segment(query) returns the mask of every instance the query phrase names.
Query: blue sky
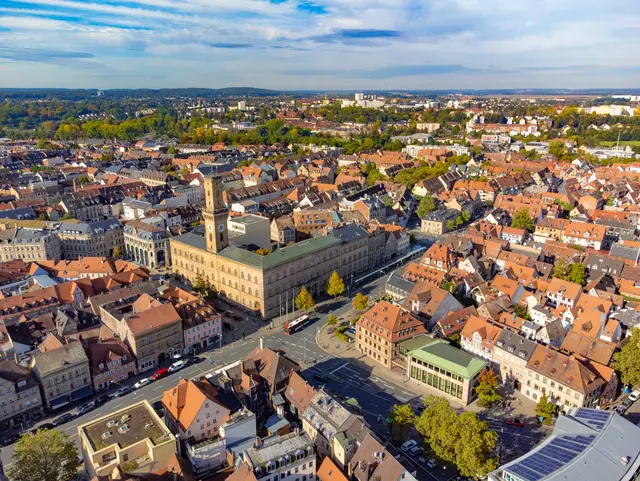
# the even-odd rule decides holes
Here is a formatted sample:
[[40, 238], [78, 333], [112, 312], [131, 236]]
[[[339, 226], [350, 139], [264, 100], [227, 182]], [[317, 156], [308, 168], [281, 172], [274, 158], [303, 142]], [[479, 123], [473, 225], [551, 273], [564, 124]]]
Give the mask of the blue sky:
[[380, 89], [505, 88], [640, 88], [640, 2], [634, 0], [364, 0], [0, 0], [0, 87], [132, 88], [249, 86], [279, 89]]

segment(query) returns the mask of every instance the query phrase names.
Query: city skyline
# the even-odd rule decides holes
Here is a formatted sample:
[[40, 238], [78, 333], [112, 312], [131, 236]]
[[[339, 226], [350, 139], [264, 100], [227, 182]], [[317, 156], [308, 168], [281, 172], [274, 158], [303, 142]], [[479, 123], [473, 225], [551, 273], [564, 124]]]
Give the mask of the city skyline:
[[[629, 61], [640, 42], [640, 14], [634, 15], [634, 3], [629, 0], [616, 0], [613, 5], [573, 0], [526, 5], [498, 0], [489, 3], [460, 0], [454, 2], [409, 0], [391, 2], [355, 0], [239, 0], [231, 3], [221, 0], [146, 0], [82, 2], [73, 0], [7, 0], [0, 5], [0, 87], [135, 88], [154, 88], [251, 86], [279, 90], [376, 90], [496, 88], [634, 88], [640, 79], [640, 67]], [[619, 12], [627, 12], [621, 21]]]

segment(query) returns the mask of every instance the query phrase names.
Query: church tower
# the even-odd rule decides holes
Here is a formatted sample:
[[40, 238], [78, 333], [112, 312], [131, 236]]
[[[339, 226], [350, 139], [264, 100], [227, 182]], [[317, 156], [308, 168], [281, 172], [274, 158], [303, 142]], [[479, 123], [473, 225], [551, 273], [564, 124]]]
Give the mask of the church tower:
[[206, 205], [203, 211], [203, 215], [205, 222], [205, 227], [206, 245], [207, 251], [216, 253], [228, 246], [228, 233], [227, 229], [228, 211], [222, 197], [223, 188], [221, 176], [215, 175], [210, 176], [206, 176], [204, 181]]

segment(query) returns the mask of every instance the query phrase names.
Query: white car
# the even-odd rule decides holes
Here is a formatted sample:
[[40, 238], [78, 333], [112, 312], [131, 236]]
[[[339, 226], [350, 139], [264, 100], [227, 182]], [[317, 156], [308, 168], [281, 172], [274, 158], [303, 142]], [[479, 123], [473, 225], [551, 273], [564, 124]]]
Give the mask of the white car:
[[188, 363], [184, 360], [180, 360], [178, 361], [173, 363], [168, 369], [169, 372], [172, 373], [176, 372], [186, 367]]
[[636, 390], [629, 394], [628, 399], [634, 402], [640, 399], [640, 390]]
[[406, 453], [407, 452], [418, 444], [415, 440], [410, 440], [401, 445], [401, 451]]
[[152, 382], [150, 378], [143, 378], [134, 384], [134, 388], [137, 389], [139, 389], [151, 383]]

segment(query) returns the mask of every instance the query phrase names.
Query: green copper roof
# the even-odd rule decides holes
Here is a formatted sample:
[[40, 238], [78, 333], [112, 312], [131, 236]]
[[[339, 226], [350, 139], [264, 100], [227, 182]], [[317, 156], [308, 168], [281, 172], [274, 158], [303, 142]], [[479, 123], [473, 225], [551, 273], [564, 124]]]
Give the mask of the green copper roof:
[[[446, 340], [438, 339], [432, 339], [424, 336], [422, 347], [412, 349], [407, 353], [411, 357], [426, 362], [467, 379], [471, 379], [483, 369], [485, 368], [486, 362], [460, 349], [453, 347]], [[415, 343], [416, 339], [411, 339], [399, 344], [403, 346], [407, 343], [412, 343], [411, 347], [415, 347]]]

